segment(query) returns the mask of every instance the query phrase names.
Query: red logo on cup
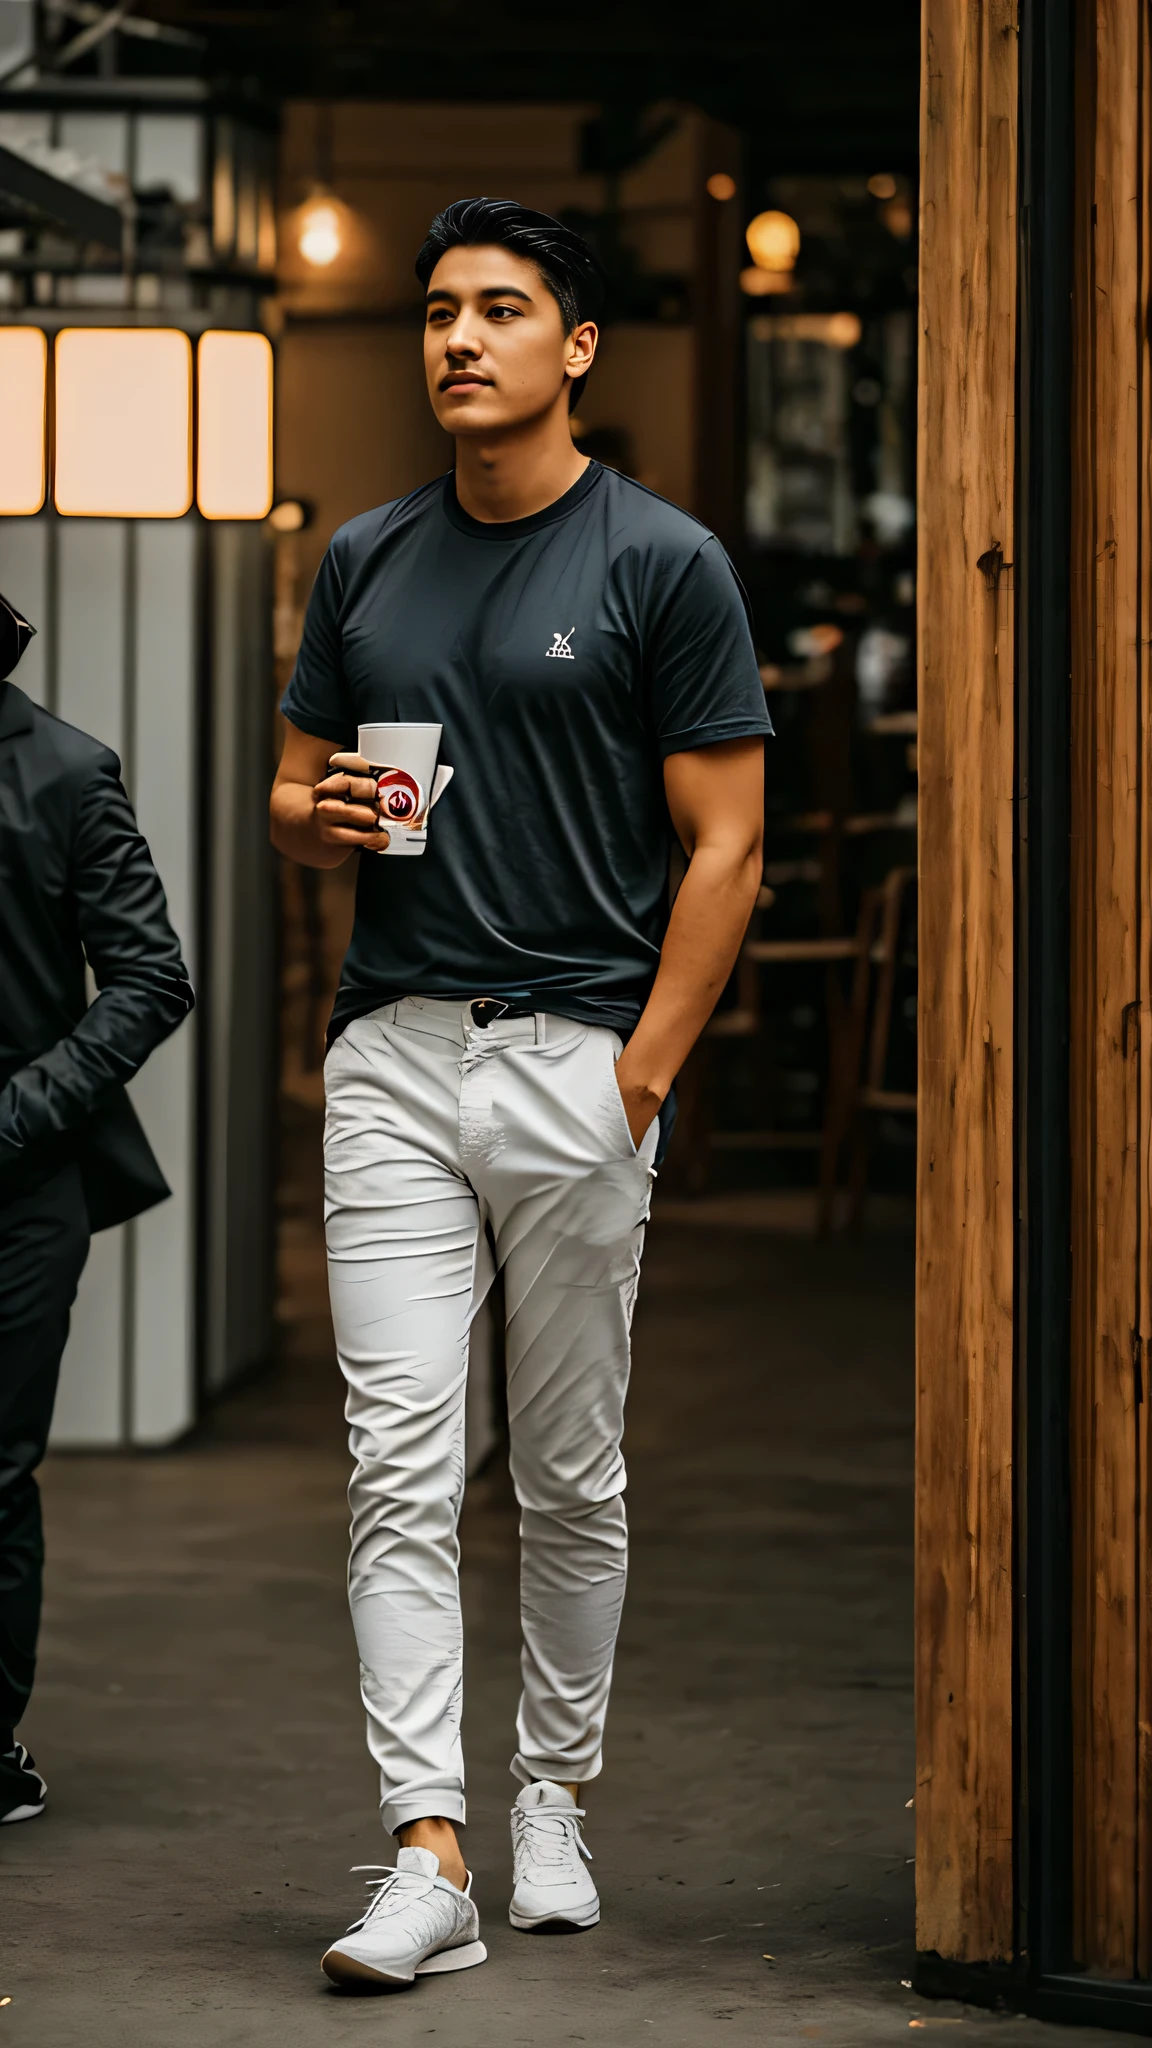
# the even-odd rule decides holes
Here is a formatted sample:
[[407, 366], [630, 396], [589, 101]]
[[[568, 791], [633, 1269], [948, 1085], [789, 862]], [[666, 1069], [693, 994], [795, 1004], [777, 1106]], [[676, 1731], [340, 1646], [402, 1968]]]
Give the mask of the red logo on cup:
[[411, 825], [424, 811], [424, 795], [419, 782], [404, 769], [389, 767], [379, 771], [376, 781], [378, 799], [384, 819], [402, 825]]

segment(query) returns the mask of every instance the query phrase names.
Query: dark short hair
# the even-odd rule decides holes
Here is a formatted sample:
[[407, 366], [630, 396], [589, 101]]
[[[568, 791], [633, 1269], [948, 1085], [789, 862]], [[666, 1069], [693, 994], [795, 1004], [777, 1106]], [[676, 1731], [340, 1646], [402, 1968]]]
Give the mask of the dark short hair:
[[[567, 334], [584, 321], [596, 318], [604, 300], [604, 277], [595, 255], [582, 236], [552, 217], [510, 200], [479, 197], [455, 201], [435, 216], [415, 261], [415, 272], [422, 285], [427, 287], [437, 263], [447, 250], [460, 246], [498, 245], [534, 264], [558, 305]], [[572, 380], [569, 398], [570, 409], [575, 406], [588, 375]]]

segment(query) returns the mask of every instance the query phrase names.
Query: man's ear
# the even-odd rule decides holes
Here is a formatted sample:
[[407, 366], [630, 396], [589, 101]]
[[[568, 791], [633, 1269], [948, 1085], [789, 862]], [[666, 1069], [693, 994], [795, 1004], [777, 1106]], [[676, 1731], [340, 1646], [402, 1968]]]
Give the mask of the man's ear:
[[598, 342], [598, 328], [593, 321], [579, 323], [569, 338], [569, 355], [565, 366], [567, 375], [573, 379], [586, 375], [591, 367]]

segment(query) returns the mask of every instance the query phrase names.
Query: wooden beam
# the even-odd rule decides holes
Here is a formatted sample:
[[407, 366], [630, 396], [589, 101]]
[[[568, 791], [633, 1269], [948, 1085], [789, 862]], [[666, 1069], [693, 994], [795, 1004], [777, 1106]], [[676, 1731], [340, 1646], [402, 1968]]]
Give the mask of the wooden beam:
[[1133, 84], [1138, 103], [1135, 180], [1138, 208], [1135, 324], [1138, 428], [1137, 460], [1141, 534], [1136, 586], [1136, 634], [1140, 699], [1140, 814], [1137, 859], [1139, 917], [1138, 972], [1138, 1193], [1140, 1220], [1137, 1248], [1137, 1352], [1134, 1360], [1137, 1404], [1136, 1542], [1137, 1670], [1135, 1790], [1136, 1794], [1136, 1970], [1141, 1979], [1152, 1977], [1152, 1507], [1152, 1408], [1147, 1377], [1152, 1364], [1152, 938], [1152, 696], [1149, 656], [1150, 615], [1149, 592], [1152, 569], [1152, 467], [1148, 442], [1152, 423], [1152, 347], [1150, 343], [1150, 284], [1152, 280], [1152, 35], [1147, 8], [1140, 8], [1135, 28], [1137, 68]]
[[917, 1948], [961, 1961], [1005, 1959], [1013, 1952], [1012, 1517], [1014, 1220], [1013, 1095], [1014, 620], [1013, 615], [1017, 142], [1017, 18], [1012, 0], [925, 0], [923, 15], [921, 313], [919, 472], [920, 1015], [917, 1368]]
[[1072, 646], [1073, 662], [1072, 1022], [1072, 1500], [1073, 1536], [1074, 1945], [1078, 1962], [1123, 1979], [1149, 1967], [1148, 1805], [1147, 1449], [1139, 1398], [1149, 1320], [1149, 893], [1147, 633], [1148, 525], [1148, 25], [1144, 0], [1083, 0], [1078, 12], [1074, 347]]
[[[743, 147], [739, 133], [722, 123], [708, 118], [700, 123], [697, 145], [694, 200], [695, 218], [694, 340], [694, 452], [693, 511], [732, 552], [739, 552], [743, 531], [740, 396], [742, 392], [741, 355], [744, 344], [744, 324], [737, 281], [741, 266], [748, 261], [743, 238], [747, 214], [743, 200]], [[715, 173], [727, 173], [737, 185], [736, 197], [719, 202], [708, 193], [706, 180]]]

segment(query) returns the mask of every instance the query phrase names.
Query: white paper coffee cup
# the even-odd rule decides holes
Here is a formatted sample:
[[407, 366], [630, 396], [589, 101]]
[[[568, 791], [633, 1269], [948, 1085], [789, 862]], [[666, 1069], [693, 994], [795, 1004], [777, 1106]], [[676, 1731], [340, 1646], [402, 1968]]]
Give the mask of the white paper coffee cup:
[[381, 822], [389, 832], [389, 844], [383, 851], [385, 855], [421, 855], [427, 843], [428, 814], [454, 772], [436, 763], [443, 729], [441, 724], [389, 724], [362, 725], [358, 730], [358, 753], [367, 761], [376, 779]]

